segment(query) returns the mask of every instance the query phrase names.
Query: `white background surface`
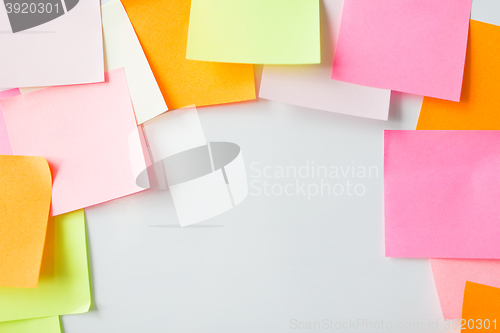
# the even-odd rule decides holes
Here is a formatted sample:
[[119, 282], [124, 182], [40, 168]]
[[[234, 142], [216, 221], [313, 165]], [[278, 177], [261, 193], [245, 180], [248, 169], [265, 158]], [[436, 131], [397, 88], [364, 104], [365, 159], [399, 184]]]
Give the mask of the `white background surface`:
[[[360, 320], [393, 325], [393, 332], [442, 332], [444, 323], [428, 260], [384, 258], [383, 191], [383, 129], [415, 129], [422, 98], [393, 92], [389, 121], [367, 120], [262, 100], [198, 109], [207, 140], [235, 142], [241, 147], [250, 182], [267, 180], [252, 171], [251, 165], [299, 167], [313, 162], [317, 165], [347, 167], [353, 165], [378, 166], [379, 178], [353, 180], [364, 185], [367, 192], [362, 196], [293, 196], [252, 195], [257, 191], [251, 188], [249, 197], [233, 210], [192, 227], [180, 228], [169, 192], [149, 191], [87, 209], [86, 213], [88, 230], [93, 298], [93, 309], [87, 314], [62, 317], [65, 333], [155, 332], [274, 332], [313, 331], [294, 327], [292, 320], [303, 323], [327, 320], [340, 323]], [[500, 24], [500, 1], [474, 0], [472, 19]], [[360, 326], [356, 329], [320, 329], [316, 331], [373, 332], [391, 331]], [[282, 179], [270, 178], [268, 183], [284, 185], [295, 182], [296, 178]], [[396, 329], [398, 323], [413, 325], [422, 321], [422, 328]], [[429, 320], [433, 323], [438, 321], [441, 329], [428, 329]], [[298, 179], [303, 183], [319, 183], [317, 179]], [[333, 185], [335, 180], [325, 179]]]

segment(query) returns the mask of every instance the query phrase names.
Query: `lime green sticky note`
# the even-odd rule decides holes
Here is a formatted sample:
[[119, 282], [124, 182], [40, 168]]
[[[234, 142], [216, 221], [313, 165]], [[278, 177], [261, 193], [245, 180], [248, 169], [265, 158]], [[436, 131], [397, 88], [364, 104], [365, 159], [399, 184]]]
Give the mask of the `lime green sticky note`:
[[84, 211], [81, 210], [50, 218], [48, 224], [38, 287], [33, 289], [19, 288], [0, 288], [0, 322], [87, 312], [91, 303], [91, 297], [87, 255], [85, 220]]
[[263, 64], [316, 64], [321, 62], [320, 49], [320, 15], [319, 0], [192, 0], [188, 38], [187, 53], [187, 59], [218, 62]]
[[0, 332], [3, 333], [62, 333], [61, 328], [60, 321], [58, 316], [54, 316], [50, 317], [41, 318], [33, 319], [3, 322], [0, 323]]

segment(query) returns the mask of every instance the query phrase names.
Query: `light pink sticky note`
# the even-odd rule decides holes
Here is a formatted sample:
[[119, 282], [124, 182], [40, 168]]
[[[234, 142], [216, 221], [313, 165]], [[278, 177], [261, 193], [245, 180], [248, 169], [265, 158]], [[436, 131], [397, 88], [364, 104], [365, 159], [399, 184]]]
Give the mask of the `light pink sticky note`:
[[478, 283], [494, 287], [500, 288], [500, 260], [471, 260], [449, 259], [432, 259], [431, 263], [435, 282], [444, 318], [447, 319], [458, 319], [462, 318], [462, 307], [466, 280], [467, 281]]
[[137, 127], [123, 68], [108, 72], [103, 83], [69, 86], [51, 87], [8, 99], [0, 102], [5, 118], [13, 151], [17, 155], [42, 156], [46, 158], [51, 169], [53, 180], [52, 215], [57, 215], [94, 205], [144, 190], [136, 185], [130, 158], [144, 159], [144, 155], [130, 156], [129, 149], [129, 136]]
[[339, 39], [332, 72], [332, 79], [375, 87], [456, 101], [460, 99], [466, 52], [470, 13], [472, 0], [345, 0]]
[[[104, 59], [100, 4], [100, 0], [92, 0], [68, 1], [64, 9], [62, 6], [66, 1], [49, 2], [40, 1], [34, 3], [38, 5], [36, 10], [42, 20], [45, 14], [44, 10], [50, 10], [52, 14], [65, 12], [59, 17], [32, 28], [14, 33], [10, 24], [7, 13], [10, 9], [15, 14], [16, 8], [9, 9], [7, 3], [0, 5], [0, 43], [1, 47], [0, 58], [0, 87], [34, 87], [102, 82], [104, 78]], [[33, 8], [25, 8], [28, 16], [24, 19], [33, 19]], [[22, 6], [21, 11], [25, 2], [19, 2]], [[23, 14], [19, 13], [17, 19]]]
[[385, 234], [386, 256], [391, 257], [458, 258], [500, 259], [500, 203], [500, 131], [385, 131], [384, 181], [385, 201]]
[[260, 97], [263, 98], [316, 109], [356, 116], [382, 120], [388, 120], [390, 96], [390, 90], [373, 88], [334, 80], [330, 80], [332, 62], [338, 37], [342, 13], [343, 0], [322, 0], [321, 5], [321, 19], [322, 51], [321, 64], [304, 66], [264, 66], [260, 90]]
[[[11, 155], [12, 151], [9, 138], [1, 106], [0, 107], [0, 155]], [[11, 97], [15, 96], [20, 95], [20, 91], [16, 88], [17, 89], [12, 89], [0, 91], [0, 100]]]

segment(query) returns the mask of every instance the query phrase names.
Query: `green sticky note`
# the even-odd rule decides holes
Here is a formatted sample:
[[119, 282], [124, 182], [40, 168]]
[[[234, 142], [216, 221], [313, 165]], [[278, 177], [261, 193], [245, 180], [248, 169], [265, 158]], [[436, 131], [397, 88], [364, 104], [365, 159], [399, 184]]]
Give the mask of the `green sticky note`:
[[87, 255], [85, 220], [84, 211], [81, 210], [50, 218], [48, 224], [38, 288], [0, 288], [0, 322], [87, 312], [91, 303], [91, 297]]
[[0, 332], [3, 333], [62, 333], [61, 328], [60, 321], [58, 316], [54, 316], [50, 317], [41, 318], [33, 319], [3, 322], [0, 323]]
[[187, 53], [187, 59], [218, 62], [263, 64], [316, 64], [321, 62], [320, 47], [320, 15], [319, 0], [192, 0], [188, 38]]

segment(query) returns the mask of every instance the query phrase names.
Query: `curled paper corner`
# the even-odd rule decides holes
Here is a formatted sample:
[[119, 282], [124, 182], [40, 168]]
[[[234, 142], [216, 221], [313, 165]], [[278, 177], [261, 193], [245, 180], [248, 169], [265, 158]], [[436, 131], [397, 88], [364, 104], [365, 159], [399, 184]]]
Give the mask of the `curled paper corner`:
[[228, 142], [207, 142], [195, 106], [167, 112], [141, 125], [130, 134], [129, 146], [131, 156], [143, 155], [144, 159], [131, 158], [132, 166], [137, 186], [147, 189], [169, 189], [171, 194], [181, 227], [198, 223], [226, 212], [241, 203], [248, 196], [248, 185], [246, 171], [241, 149], [237, 144]]

